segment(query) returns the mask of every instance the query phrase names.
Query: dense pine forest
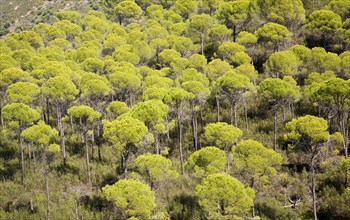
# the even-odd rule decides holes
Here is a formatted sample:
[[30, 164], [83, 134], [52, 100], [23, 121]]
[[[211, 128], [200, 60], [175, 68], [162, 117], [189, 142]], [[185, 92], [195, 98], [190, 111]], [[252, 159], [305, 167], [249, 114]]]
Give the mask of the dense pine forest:
[[[2, 23], [0, 30], [0, 178], [0, 219], [78, 219], [245, 219], [350, 219], [350, 170], [349, 147], [350, 109], [350, 0], [109, 0], [68, 2], [51, 0], [27, 14], [31, 19]], [[5, 12], [17, 1], [2, 1], [1, 13], [9, 17]]]

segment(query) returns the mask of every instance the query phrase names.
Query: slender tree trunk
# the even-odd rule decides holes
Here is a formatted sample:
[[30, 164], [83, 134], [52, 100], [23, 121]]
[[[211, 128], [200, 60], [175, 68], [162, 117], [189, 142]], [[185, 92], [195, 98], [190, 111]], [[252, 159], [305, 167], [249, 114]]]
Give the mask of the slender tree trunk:
[[350, 120], [350, 111], [348, 112], [347, 113], [345, 128], [345, 137], [344, 135], [345, 143], [345, 153], [346, 159], [348, 158], [348, 154], [349, 136]]
[[[348, 130], [347, 126], [348, 127], [345, 122], [344, 116], [345, 115], [341, 114], [340, 110], [338, 110], [338, 119], [341, 135], [342, 133], [343, 139], [342, 143], [343, 147], [346, 160], [348, 157]], [[348, 117], [347, 120], [348, 122]]]
[[70, 115], [70, 122], [71, 132], [74, 133], [75, 133], [74, 125], [73, 121], [73, 117], [74, 116]]
[[295, 103], [291, 102], [290, 106], [291, 116], [293, 120], [295, 116], [294, 109], [294, 104]]
[[178, 115], [177, 113], [178, 127], [179, 143], [180, 156], [181, 166], [181, 173], [184, 174], [184, 160], [183, 156], [182, 141], [182, 121], [181, 123], [182, 117], [182, 103], [181, 101], [178, 105]]
[[128, 177], [128, 166], [127, 162], [128, 158], [128, 152], [124, 150], [123, 149], [122, 156], [122, 172], [124, 172], [124, 178], [127, 179]]
[[90, 170], [89, 155], [88, 141], [87, 138], [87, 130], [86, 126], [83, 127], [84, 131], [85, 143], [86, 159], [87, 172], [88, 176], [88, 183], [90, 187], [91, 185], [91, 174]]
[[157, 133], [156, 132], [154, 136], [155, 138], [155, 150], [156, 154], [160, 154], [159, 139], [159, 134]]
[[192, 123], [192, 128], [193, 144], [193, 149], [197, 150], [197, 119], [196, 114], [194, 108], [194, 102], [191, 102], [191, 107]]
[[253, 201], [252, 210], [251, 209], [252, 213], [252, 219], [254, 220], [255, 218], [255, 205]]
[[234, 125], [235, 121], [234, 122], [233, 112], [233, 110], [234, 112], [233, 107], [234, 109], [233, 104], [234, 106], [233, 102], [230, 102], [230, 124], [233, 125]]
[[[251, 208], [252, 214], [252, 219], [254, 220], [255, 218], [255, 205], [253, 200], [252, 210]], [[255, 182], [253, 177], [250, 185], [250, 188], [254, 189]]]
[[100, 126], [101, 124], [100, 118], [96, 119], [98, 120], [97, 123], [97, 135], [98, 139], [97, 143], [98, 153], [98, 160], [101, 161], [101, 148], [100, 150], [101, 146], [101, 130]]
[[311, 158], [311, 170], [312, 186], [312, 198], [313, 208], [314, 220], [317, 220], [317, 212], [316, 199], [315, 182], [315, 166], [314, 162], [315, 156], [315, 151], [313, 148], [313, 152]]
[[94, 154], [95, 150], [94, 146], [95, 140], [95, 134], [93, 133], [95, 133], [93, 128], [92, 127], [91, 141], [92, 141], [91, 148], [92, 152], [91, 150], [91, 157], [92, 161], [94, 158]]
[[219, 92], [216, 93], [216, 98], [217, 112], [217, 122], [220, 122], [220, 103], [219, 96]]
[[31, 152], [31, 147], [30, 143], [27, 144], [28, 148], [28, 155], [29, 161], [28, 159], [29, 165], [30, 169], [31, 167], [31, 161], [32, 157]]
[[234, 25], [233, 28], [233, 41], [236, 42], [236, 25]]
[[63, 165], [66, 166], [66, 152], [65, 148], [64, 133], [64, 126], [62, 122], [62, 113], [61, 104], [59, 103], [57, 103], [57, 113], [58, 125], [60, 136], [61, 145], [61, 149], [63, 160]]
[[346, 171], [345, 172], [345, 187], [349, 187], [350, 186], [349, 181], [349, 172], [350, 170], [346, 167], [345, 166]]
[[47, 174], [48, 172], [46, 167], [47, 165], [46, 152], [44, 148], [42, 155], [43, 168], [43, 172], [45, 183], [46, 195], [47, 203], [46, 212], [47, 216], [47, 220], [50, 220], [50, 196], [49, 191], [48, 174]]
[[50, 116], [49, 103], [49, 99], [47, 96], [46, 101], [46, 110], [47, 120], [47, 124], [50, 125]]
[[201, 37], [200, 35], [201, 39], [201, 55], [204, 55], [204, 33], [201, 33]]
[[40, 101], [41, 107], [41, 117], [43, 121], [47, 124], [48, 124], [48, 123], [45, 112], [46, 111], [45, 104], [45, 99], [43, 95], [41, 97], [41, 103]]
[[5, 127], [4, 120], [2, 112], [3, 107], [4, 103], [2, 102], [4, 102], [2, 98], [1, 100], [0, 107], [0, 117], [2, 129], [6, 128]]
[[[22, 137], [20, 135], [20, 139], [21, 155], [21, 184], [24, 185], [24, 174], [25, 170], [24, 165], [24, 141]], [[20, 129], [20, 134], [21, 134], [23, 129], [21, 128]], [[22, 125], [20, 125], [21, 127], [22, 127]]]
[[131, 109], [133, 105], [133, 101], [132, 92], [131, 91], [127, 92], [129, 93], [129, 106]]
[[33, 149], [33, 153], [32, 151], [34, 165], [34, 172], [36, 172], [36, 157], [34, 147]]
[[328, 123], [328, 131], [330, 135], [331, 133], [331, 117], [332, 119], [331, 115], [331, 111], [329, 109], [327, 117]]
[[34, 210], [32, 197], [30, 200], [30, 209], [32, 213]]
[[83, 144], [85, 139], [84, 138], [84, 131], [82, 129], [83, 127], [83, 122], [81, 116], [79, 119], [80, 131], [83, 131], [83, 132], [79, 132], [80, 136], [80, 139]]
[[[201, 129], [200, 133], [202, 133], [202, 130], [204, 126], [203, 120], [203, 116], [202, 107], [200, 107], [200, 121]], [[198, 140], [199, 148], [201, 149], [202, 147], [201, 138], [200, 134]], [[197, 124], [197, 129], [198, 127], [198, 122]], [[197, 136], [198, 138], [198, 135]]]
[[237, 126], [237, 102], [235, 101], [233, 106], [234, 114], [234, 124], [236, 128]]
[[79, 220], [78, 206], [77, 200], [75, 200], [75, 209], [76, 219]]
[[195, 148], [196, 152], [198, 149], [198, 120], [196, 115], [195, 114], [194, 121], [194, 125], [195, 129], [194, 132]]
[[247, 131], [249, 129], [248, 120], [247, 111], [246, 100], [246, 96], [244, 93], [242, 97], [243, 101], [243, 107], [245, 119], [246, 127]]
[[228, 174], [230, 167], [230, 163], [231, 159], [230, 154], [230, 147], [229, 146], [225, 146], [224, 149], [226, 149], [227, 162], [226, 165], [226, 171]]
[[169, 122], [168, 115], [166, 115], [166, 122], [167, 136], [167, 146], [169, 149], [170, 145], [170, 133]]
[[274, 138], [273, 147], [276, 152], [277, 140], [277, 111], [274, 111]]

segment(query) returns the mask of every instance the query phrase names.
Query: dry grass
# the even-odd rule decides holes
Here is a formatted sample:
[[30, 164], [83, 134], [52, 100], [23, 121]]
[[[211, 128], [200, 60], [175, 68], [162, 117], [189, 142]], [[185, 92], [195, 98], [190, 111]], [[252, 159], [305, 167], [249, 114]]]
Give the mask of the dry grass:
[[41, 22], [50, 23], [54, 21], [54, 14], [59, 11], [64, 10], [76, 10], [84, 13], [91, 8], [91, 5], [99, 2], [99, 0], [0, 0], [0, 26], [9, 26], [8, 30], [11, 32], [17, 30], [25, 30], [29, 29], [36, 24]]

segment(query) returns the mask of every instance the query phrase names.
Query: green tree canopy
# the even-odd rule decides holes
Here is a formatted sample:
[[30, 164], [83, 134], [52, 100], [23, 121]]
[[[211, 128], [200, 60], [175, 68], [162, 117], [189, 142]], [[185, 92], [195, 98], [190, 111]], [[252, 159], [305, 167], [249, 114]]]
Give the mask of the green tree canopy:
[[15, 121], [19, 123], [20, 124], [27, 124], [31, 123], [40, 119], [40, 115], [36, 110], [31, 108], [27, 105], [22, 103], [11, 103], [13, 104], [8, 104], [4, 106], [2, 110], [2, 114], [4, 118], [10, 121]]
[[272, 54], [271, 55], [268, 59], [264, 65], [265, 67], [265, 72], [271, 77], [282, 78], [287, 75], [292, 76], [298, 75], [300, 62], [297, 56], [291, 51], [283, 51], [279, 52], [276, 52]]
[[217, 79], [215, 86], [227, 96], [230, 102], [230, 122], [233, 126], [233, 123], [237, 128], [237, 109], [236, 111], [238, 101], [242, 98], [241, 97], [246, 91], [253, 90], [254, 86], [253, 85], [248, 77], [244, 75], [238, 74], [233, 70], [226, 73], [224, 75]]
[[163, 103], [162, 101], [158, 100], [150, 100], [143, 102], [139, 102], [139, 103], [133, 106], [130, 113], [132, 117], [138, 119], [142, 121], [147, 125], [155, 126], [156, 125], [160, 123], [164, 123], [164, 119], [168, 112], [168, 106]]
[[250, 188], [245, 188], [243, 184], [235, 178], [227, 174], [212, 174], [202, 180], [201, 184], [197, 185], [195, 189], [197, 198], [198, 198], [200, 206], [206, 211], [206, 215], [211, 218], [239, 218], [248, 214], [250, 208], [253, 204], [253, 202], [255, 195], [254, 191]]
[[306, 141], [306, 143], [313, 145], [318, 143], [322, 143], [329, 139], [328, 126], [328, 124], [326, 120], [322, 118], [317, 117], [315, 116], [307, 115], [292, 120], [292, 121], [287, 123], [286, 127], [289, 132], [287, 136], [291, 139], [296, 140]]
[[36, 84], [28, 82], [16, 82], [18, 83], [11, 84], [8, 88], [6, 92], [7, 101], [8, 100], [12, 103], [16, 103], [16, 102], [20, 103], [29, 104], [36, 100], [36, 99], [40, 92], [39, 86]]
[[104, 197], [108, 200], [113, 201], [116, 205], [124, 210], [125, 218], [132, 218], [149, 219], [151, 216], [153, 210], [156, 206], [154, 192], [150, 190], [149, 186], [137, 180], [121, 180], [112, 185], [108, 185], [102, 188], [102, 193]]
[[124, 118], [118, 118], [115, 120], [111, 122], [107, 122], [104, 126], [104, 131], [103, 133], [104, 137], [111, 141], [114, 144], [118, 146], [122, 146], [123, 147], [130, 143], [135, 145], [139, 144], [142, 140], [147, 134], [148, 130], [147, 128], [142, 121], [130, 117], [126, 117]]
[[327, 49], [333, 49], [334, 51], [334, 46], [331, 44], [334, 44], [339, 36], [340, 30], [342, 26], [342, 20], [340, 16], [332, 11], [328, 10], [316, 10], [311, 13], [307, 19], [305, 26], [307, 30], [307, 34], [308, 39], [307, 39], [309, 46], [322, 46]]
[[308, 115], [307, 115], [294, 119], [286, 124], [286, 128], [288, 132], [287, 137], [288, 138], [295, 141], [294, 148], [296, 151], [300, 150], [308, 153], [309, 157], [309, 163], [311, 171], [311, 190], [313, 210], [314, 218], [317, 219], [317, 205], [316, 190], [315, 183], [316, 185], [315, 171], [317, 155], [319, 154], [324, 143], [328, 140], [330, 136], [328, 130], [328, 122], [324, 119], [319, 117]]
[[274, 51], [278, 51], [284, 48], [286, 44], [289, 40], [292, 35], [292, 33], [284, 26], [276, 23], [270, 22], [268, 22], [261, 27], [255, 31], [255, 35], [256, 35], [258, 39], [258, 43], [262, 43], [265, 44], [264, 46]]
[[137, 172], [150, 184], [152, 190], [157, 188], [156, 184], [157, 184], [165, 180], [170, 181], [176, 178], [177, 178], [178, 174], [176, 170], [173, 168], [171, 160], [164, 157], [160, 155], [150, 154], [151, 153], [147, 153], [137, 157], [134, 162], [134, 166]]
[[129, 23], [130, 21], [130, 19], [132, 19], [136, 18], [141, 15], [142, 11], [142, 10], [135, 2], [131, 1], [122, 1], [115, 6], [114, 10], [117, 18], [120, 23], [120, 24], [125, 23]]
[[90, 122], [90, 123], [94, 120], [101, 117], [102, 115], [101, 113], [97, 112], [92, 108], [88, 106], [81, 105], [79, 106], [74, 106], [70, 107], [67, 111], [67, 113], [75, 118], [80, 118], [85, 123]]
[[235, 1], [225, 2], [219, 5], [215, 13], [216, 18], [228, 27], [228, 28], [233, 29], [233, 40], [235, 43], [237, 32], [238, 34], [242, 25], [248, 18], [250, 11], [250, 2], [252, 1], [246, 0], [237, 0]]
[[247, 184], [252, 188], [257, 191], [259, 191], [267, 188], [271, 178], [276, 175], [276, 170], [282, 163], [282, 156], [274, 151], [265, 147], [260, 143], [254, 140], [241, 140], [237, 146], [232, 147], [232, 157], [233, 161], [232, 168], [234, 173], [242, 178], [246, 184]]
[[191, 154], [187, 161], [185, 165], [186, 169], [192, 172], [196, 178], [201, 179], [211, 174], [222, 172], [225, 170], [226, 162], [226, 153], [218, 148], [216, 147], [205, 147]]
[[234, 143], [238, 141], [238, 139], [243, 133], [240, 129], [228, 124], [224, 122], [218, 122], [216, 123], [211, 123], [207, 124], [204, 128], [204, 135], [206, 139], [209, 143], [212, 143], [220, 148], [225, 149], [228, 147], [231, 147]]
[[51, 139], [52, 140], [54, 138], [58, 138], [58, 132], [56, 129], [52, 128], [48, 125], [43, 122], [44, 121], [39, 121], [38, 124], [34, 125], [26, 129], [21, 133], [21, 137], [23, 137], [23, 138], [34, 142], [38, 144], [48, 145]]

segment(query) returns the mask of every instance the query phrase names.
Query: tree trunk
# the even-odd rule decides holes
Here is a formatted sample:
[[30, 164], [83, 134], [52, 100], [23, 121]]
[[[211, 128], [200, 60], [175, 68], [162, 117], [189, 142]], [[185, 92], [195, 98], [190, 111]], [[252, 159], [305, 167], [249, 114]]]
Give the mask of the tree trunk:
[[2, 129], [6, 128], [5, 127], [4, 120], [2, 112], [3, 107], [4, 103], [3, 105], [3, 99], [1, 99], [0, 108], [0, 117]]
[[274, 138], [273, 147], [276, 152], [277, 140], [277, 111], [274, 111]]
[[49, 105], [49, 99], [47, 96], [46, 101], [46, 112], [47, 118], [46, 116], [47, 120], [47, 124], [50, 125], [50, 121], [49, 112], [50, 114]]
[[29, 165], [28, 163], [30, 169], [31, 167], [31, 161], [32, 157], [31, 152], [31, 147], [30, 143], [27, 144], [28, 148], [28, 155], [29, 161], [28, 159]]
[[[200, 107], [200, 121], [201, 129], [200, 134], [203, 132], [202, 131], [202, 130], [204, 126], [203, 120], [203, 116], [202, 107]], [[199, 135], [198, 141], [199, 147], [200, 150], [202, 147], [201, 138], [200, 140], [201, 136], [202, 135]], [[197, 124], [197, 129], [198, 127], [198, 122]], [[197, 136], [198, 138], [198, 135]]]
[[77, 200], [75, 200], [75, 209], [76, 219], [79, 220], [78, 206]]
[[347, 116], [345, 127], [345, 137], [344, 137], [346, 145], [345, 143], [345, 150], [346, 160], [348, 157], [348, 149], [349, 141], [348, 143], [349, 138], [349, 134], [350, 122], [350, 111], [349, 113], [348, 111]]
[[100, 118], [96, 119], [98, 120], [97, 123], [97, 135], [98, 139], [97, 140], [98, 156], [98, 160], [101, 161], [101, 148], [100, 150], [101, 144], [101, 135], [100, 122], [101, 124]]
[[90, 170], [89, 155], [88, 141], [87, 138], [87, 131], [86, 126], [83, 127], [84, 131], [85, 143], [86, 159], [87, 172], [88, 176], [88, 183], [90, 187], [91, 185], [91, 174]]
[[219, 96], [219, 92], [216, 93], [216, 98], [217, 112], [217, 122], [220, 122], [220, 105]]
[[178, 115], [177, 113], [178, 127], [179, 143], [180, 156], [181, 166], [181, 173], [184, 174], [184, 160], [183, 156], [182, 141], [182, 126], [181, 122], [182, 110], [182, 103], [181, 101], [178, 105]]
[[41, 104], [41, 114], [40, 112], [42, 120], [47, 124], [48, 124], [45, 112], [46, 111], [45, 104], [45, 99], [44, 95], [41, 95], [40, 106]]
[[65, 149], [64, 132], [64, 126], [62, 122], [62, 113], [61, 104], [57, 103], [57, 113], [58, 125], [60, 136], [61, 145], [61, 149], [63, 160], [63, 165], [66, 166], [66, 153]]
[[314, 158], [315, 160], [314, 149], [311, 158], [311, 169], [312, 185], [312, 198], [313, 208], [314, 220], [317, 220], [317, 211], [316, 200], [315, 183], [315, 171]]
[[35, 151], [33, 147], [33, 153], [32, 151], [34, 165], [34, 172], [36, 172], [36, 160]]
[[246, 127], [247, 131], [249, 129], [248, 120], [247, 111], [246, 100], [246, 96], [244, 93], [242, 97], [243, 103], [243, 107], [245, 119]]
[[331, 115], [331, 111], [329, 110], [327, 115], [328, 127], [328, 133], [331, 134], [332, 133], [331, 130], [331, 120], [332, 116]]
[[123, 170], [121, 170], [124, 174], [124, 178], [127, 179], [128, 177], [128, 166], [127, 162], [128, 158], [128, 152], [124, 150], [123, 151], [121, 154], [122, 156], [122, 165], [121, 169]]
[[236, 128], [237, 126], [237, 102], [235, 101], [233, 106], [234, 114], [234, 124]]
[[[252, 219], [254, 220], [255, 218], [255, 205], [253, 200], [252, 210], [251, 208], [252, 214]], [[253, 177], [250, 185], [250, 188], [254, 189], [255, 181]]]
[[225, 145], [224, 148], [226, 151], [226, 157], [227, 155], [226, 161], [227, 159], [226, 168], [226, 172], [229, 173], [231, 159], [230, 154], [230, 147]]
[[46, 195], [47, 203], [46, 212], [47, 216], [47, 220], [50, 220], [50, 198], [49, 189], [48, 176], [46, 167], [47, 165], [46, 152], [44, 149], [42, 155], [43, 168], [43, 172], [45, 183]]
[[169, 149], [170, 145], [170, 132], [169, 123], [168, 114], [166, 117], [166, 122], [167, 136], [167, 146]]
[[156, 154], [160, 154], [159, 138], [159, 134], [157, 133], [156, 132], [154, 136], [155, 140], [155, 152]]
[[92, 127], [91, 142], [92, 140], [91, 148], [92, 152], [91, 150], [91, 159], [94, 160], [94, 155], [95, 149], [94, 145], [95, 141], [95, 133], [93, 128]]
[[30, 209], [32, 213], [34, 212], [33, 201], [31, 197], [30, 202]]
[[234, 109], [233, 104], [234, 106], [233, 102], [230, 102], [230, 124], [233, 125], [234, 125], [235, 121], [234, 122], [233, 111], [233, 107]]
[[[20, 135], [20, 139], [21, 155], [21, 184], [24, 185], [24, 171], [25, 173], [24, 166], [24, 141], [22, 137]], [[21, 134], [23, 129], [21, 127], [20, 130], [20, 134]]]
[[234, 25], [233, 28], [233, 42], [236, 42], [236, 25]]
[[[338, 119], [341, 135], [342, 133], [343, 139], [342, 144], [343, 146], [345, 157], [346, 160], [348, 157], [348, 126], [345, 122], [344, 116], [338, 109]], [[348, 117], [350, 116], [347, 116], [347, 120], [346, 121], [348, 121]]]
[[74, 116], [70, 115], [70, 120], [71, 132], [74, 133], [75, 133], [74, 125], [73, 121], [73, 117]]
[[291, 102], [290, 106], [291, 116], [293, 120], [295, 116], [294, 109], [294, 104], [295, 103]]
[[159, 62], [159, 52], [157, 50], [156, 57], [156, 64], [159, 65], [160, 65]]
[[197, 120], [196, 113], [194, 109], [194, 102], [191, 103], [191, 107], [192, 123], [192, 128], [193, 144], [193, 149], [197, 151]]
[[204, 33], [201, 33], [201, 37], [200, 35], [201, 41], [201, 55], [204, 55]]

